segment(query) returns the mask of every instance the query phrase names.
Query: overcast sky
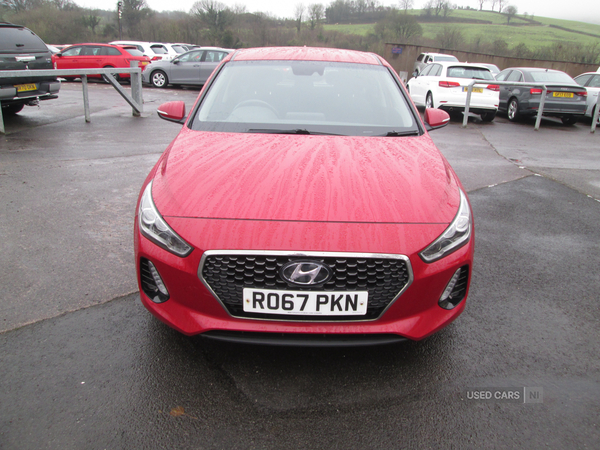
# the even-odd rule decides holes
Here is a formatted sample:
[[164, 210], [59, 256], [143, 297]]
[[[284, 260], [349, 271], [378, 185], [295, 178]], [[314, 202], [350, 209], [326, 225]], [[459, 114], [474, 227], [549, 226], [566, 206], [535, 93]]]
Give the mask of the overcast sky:
[[[511, 4], [517, 7], [520, 14], [526, 13], [539, 16], [582, 21], [600, 24], [600, 8], [598, 0], [571, 0], [566, 2], [559, 0], [509, 0], [504, 4]], [[306, 5], [314, 3], [321, 3], [327, 6], [332, 0], [325, 1], [313, 0], [294, 0], [290, 1], [274, 0], [218, 0], [229, 6], [238, 5], [245, 5], [248, 12], [267, 12], [279, 17], [293, 17], [295, 6], [300, 3]], [[149, 7], [157, 11], [182, 11], [189, 12], [196, 0], [146, 0]], [[107, 10], [116, 9], [117, 0], [74, 0], [75, 3], [83, 7], [98, 8]], [[469, 6], [473, 8], [478, 8], [480, 3], [476, 0], [450, 0], [460, 6]], [[420, 8], [424, 6], [427, 0], [414, 0], [414, 8]], [[383, 0], [381, 3], [387, 6], [397, 5], [398, 1]], [[490, 9], [490, 0], [486, 1], [484, 9]]]

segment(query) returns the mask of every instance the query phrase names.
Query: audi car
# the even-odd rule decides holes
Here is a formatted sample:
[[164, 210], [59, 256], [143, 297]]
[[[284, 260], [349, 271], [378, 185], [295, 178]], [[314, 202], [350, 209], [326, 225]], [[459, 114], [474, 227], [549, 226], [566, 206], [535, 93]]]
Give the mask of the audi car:
[[472, 270], [474, 245], [472, 213], [466, 193], [453, 169], [431, 140], [428, 131], [447, 125], [450, 115], [439, 109], [425, 109], [423, 121], [393, 68], [379, 55], [348, 50], [286, 47], [236, 50], [226, 57], [212, 74], [188, 115], [184, 101], [169, 102], [158, 107], [158, 116], [184, 126], [150, 172], [141, 189], [134, 224], [134, 243], [141, 302], [157, 318], [182, 333], [229, 341], [298, 345], [364, 345], [423, 339], [448, 325], [464, 311]]

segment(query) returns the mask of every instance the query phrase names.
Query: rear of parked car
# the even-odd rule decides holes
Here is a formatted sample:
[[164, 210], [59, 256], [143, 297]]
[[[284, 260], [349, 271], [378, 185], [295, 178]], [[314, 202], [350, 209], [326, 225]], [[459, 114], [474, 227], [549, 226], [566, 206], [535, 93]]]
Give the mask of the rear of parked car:
[[557, 70], [538, 68], [515, 67], [506, 69], [495, 78], [499, 81], [503, 81], [519, 83], [534, 83], [538, 86], [530, 86], [519, 84], [501, 86], [499, 111], [506, 111], [509, 120], [515, 121], [522, 117], [533, 116], [537, 115], [543, 94], [543, 84], [548, 89], [544, 100], [543, 115], [560, 118], [567, 125], [572, 125], [585, 114], [587, 106], [587, 91], [567, 74]]
[[[3, 114], [15, 114], [22, 110], [25, 105], [33, 106], [38, 104], [40, 100], [44, 100], [56, 98], [60, 88], [60, 83], [54, 75], [36, 75], [35, 70], [53, 70], [51, 52], [43, 41], [34, 33], [25, 27], [0, 21], [0, 101]], [[23, 76], [15, 77], [2, 76], [2, 71], [24, 71]]]
[[499, 88], [492, 74], [488, 68], [482, 65], [451, 62], [430, 63], [420, 75], [409, 80], [407, 85], [412, 98], [416, 105], [428, 108], [438, 108], [451, 113], [459, 113], [465, 110], [469, 85], [475, 80], [484, 83], [473, 86], [469, 107], [470, 112], [480, 115], [483, 121], [493, 121], [498, 108]]

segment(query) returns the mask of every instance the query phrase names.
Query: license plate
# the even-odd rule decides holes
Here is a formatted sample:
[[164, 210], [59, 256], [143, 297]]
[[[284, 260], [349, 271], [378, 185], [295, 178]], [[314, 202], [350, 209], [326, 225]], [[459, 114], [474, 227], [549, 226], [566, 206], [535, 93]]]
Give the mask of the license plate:
[[37, 85], [35, 84], [23, 84], [19, 85], [15, 85], [17, 92], [19, 92], [32, 91], [37, 90]]
[[574, 98], [574, 94], [570, 92], [553, 92], [553, 97]]
[[243, 312], [284, 315], [344, 316], [358, 316], [365, 315], [367, 311], [368, 291], [287, 291], [243, 288]]
[[[472, 92], [483, 93], [483, 88], [479, 87], [473, 87]], [[468, 91], [468, 87], [467, 86], [463, 86], [462, 90], [464, 91], [462, 92], [466, 92]]]

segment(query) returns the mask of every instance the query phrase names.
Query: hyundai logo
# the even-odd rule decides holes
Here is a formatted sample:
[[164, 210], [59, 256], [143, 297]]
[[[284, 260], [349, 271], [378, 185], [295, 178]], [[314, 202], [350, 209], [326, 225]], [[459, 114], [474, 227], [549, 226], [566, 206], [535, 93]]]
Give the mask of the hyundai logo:
[[294, 261], [286, 264], [282, 267], [280, 273], [283, 279], [293, 284], [305, 286], [316, 285], [320, 285], [328, 281], [331, 277], [331, 270], [323, 263], [312, 261]]

